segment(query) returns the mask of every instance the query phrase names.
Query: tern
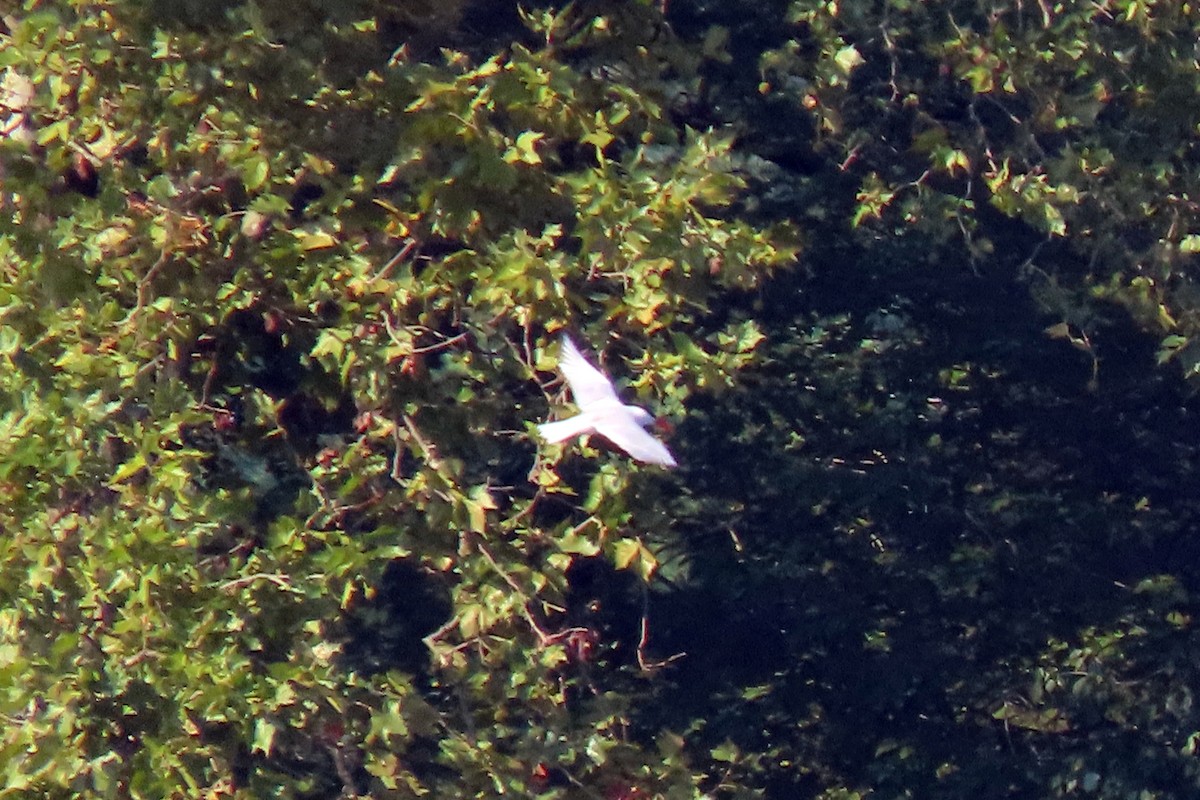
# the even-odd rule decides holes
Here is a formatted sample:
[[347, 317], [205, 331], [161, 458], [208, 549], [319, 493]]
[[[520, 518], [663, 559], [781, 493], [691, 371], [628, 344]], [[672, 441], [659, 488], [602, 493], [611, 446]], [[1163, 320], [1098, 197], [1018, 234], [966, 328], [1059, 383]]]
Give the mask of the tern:
[[561, 341], [559, 367], [581, 412], [570, 418], [537, 425], [539, 433], [547, 442], [558, 443], [584, 434], [599, 434], [638, 461], [672, 467], [678, 465], [665, 445], [644, 429], [656, 420], [641, 407], [621, 403], [610, 380], [587, 361], [570, 338], [564, 334]]

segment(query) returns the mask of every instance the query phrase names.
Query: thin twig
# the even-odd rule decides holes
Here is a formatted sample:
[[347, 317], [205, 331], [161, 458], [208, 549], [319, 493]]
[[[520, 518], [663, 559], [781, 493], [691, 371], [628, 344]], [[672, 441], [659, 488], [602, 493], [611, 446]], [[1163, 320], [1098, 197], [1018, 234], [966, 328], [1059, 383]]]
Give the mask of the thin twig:
[[649, 639], [649, 593], [648, 586], [643, 582], [642, 587], [642, 597], [643, 605], [640, 623], [640, 637], [636, 652], [637, 661], [640, 668], [646, 672], [654, 672], [686, 656], [686, 652], [679, 652], [663, 660], [649, 662], [646, 658], [646, 651]]
[[395, 267], [407, 258], [416, 249], [417, 244], [415, 239], [409, 237], [400, 251], [387, 262], [383, 266], [376, 274], [374, 278], [381, 279], [387, 278]]
[[464, 332], [448, 338], [439, 343], [418, 348], [414, 348], [411, 352], [411, 355], [421, 355], [445, 349], [457, 343], [466, 339], [468, 334]]
[[481, 553], [495, 571], [522, 601], [522, 613], [538, 638], [540, 646], [544, 647], [556, 640], [557, 634], [550, 634], [535, 616], [532, 609], [533, 601], [525, 591], [507, 571], [503, 569], [485, 544], [481, 541], [479, 537], [468, 534], [477, 550]]
[[409, 433], [421, 449], [425, 459], [436, 472], [441, 473], [442, 461], [435, 448], [432, 444], [425, 440], [417, 428], [414, 419], [408, 414], [404, 414], [402, 418], [405, 425]]
[[336, 772], [343, 785], [343, 791], [342, 796], [357, 797], [362, 796], [357, 787], [355, 779], [346, 762], [346, 754], [341, 744], [328, 743], [327, 748], [333, 760]]
[[231, 580], [221, 585], [221, 590], [229, 592], [261, 580], [272, 583], [282, 589], [290, 591], [295, 591], [291, 584], [290, 576], [283, 574], [258, 573]]
[[143, 309], [148, 303], [150, 287], [151, 282], [166, 265], [168, 260], [168, 250], [164, 247], [160, 254], [159, 258], [151, 266], [143, 277], [139, 280], [137, 293], [138, 297], [137, 304], [132, 315], [135, 315]]
[[408, 450], [406, 443], [401, 439], [399, 427], [392, 425], [392, 436], [394, 444], [394, 451], [392, 467], [390, 471], [391, 478], [397, 483], [402, 483], [401, 470], [401, 460], [404, 453]]
[[451, 617], [438, 629], [424, 637], [422, 641], [431, 649], [437, 643], [457, 627], [459, 620], [455, 617]]

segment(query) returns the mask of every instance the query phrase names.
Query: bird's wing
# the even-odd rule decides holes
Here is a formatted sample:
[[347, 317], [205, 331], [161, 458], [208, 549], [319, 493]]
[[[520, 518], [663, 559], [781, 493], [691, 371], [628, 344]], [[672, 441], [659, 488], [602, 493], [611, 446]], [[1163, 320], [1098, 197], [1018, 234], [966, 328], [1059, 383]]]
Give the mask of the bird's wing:
[[590, 416], [585, 414], [581, 414], [562, 420], [539, 424], [537, 428], [541, 438], [550, 443], [560, 442], [582, 434], [592, 432], [594, 423]]
[[665, 445], [642, 428], [629, 413], [622, 409], [606, 415], [595, 421], [595, 431], [609, 440], [639, 461], [671, 467], [678, 465]]
[[581, 409], [585, 407], [606, 399], [616, 400], [615, 390], [608, 378], [586, 360], [569, 337], [563, 334], [559, 359], [559, 368], [569, 384], [575, 402]]

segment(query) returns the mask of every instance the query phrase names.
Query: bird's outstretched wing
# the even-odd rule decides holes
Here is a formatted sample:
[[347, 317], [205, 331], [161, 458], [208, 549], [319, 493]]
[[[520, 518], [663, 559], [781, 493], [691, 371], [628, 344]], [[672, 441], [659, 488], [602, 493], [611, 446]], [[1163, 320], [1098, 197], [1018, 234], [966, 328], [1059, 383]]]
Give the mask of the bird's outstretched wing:
[[563, 441], [585, 433], [591, 433], [594, 429], [594, 424], [589, 415], [581, 414], [562, 420], [539, 424], [537, 427], [540, 435], [546, 442], [555, 443]]
[[665, 445], [641, 427], [624, 408], [618, 408], [594, 421], [595, 431], [639, 461], [671, 467], [676, 467], [677, 463]]
[[564, 334], [561, 341], [559, 368], [569, 384], [575, 403], [582, 409], [599, 401], [608, 400], [617, 401], [615, 391], [609, 379], [586, 360], [570, 338]]

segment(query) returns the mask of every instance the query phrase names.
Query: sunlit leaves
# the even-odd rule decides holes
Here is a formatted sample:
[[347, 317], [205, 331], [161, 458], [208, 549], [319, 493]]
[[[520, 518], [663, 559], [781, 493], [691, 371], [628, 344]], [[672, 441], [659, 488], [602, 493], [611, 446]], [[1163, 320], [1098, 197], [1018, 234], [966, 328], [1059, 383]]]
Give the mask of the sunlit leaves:
[[635, 539], [621, 539], [613, 545], [613, 556], [615, 565], [620, 569], [631, 569], [644, 581], [650, 581], [658, 567], [658, 561], [642, 542]]
[[838, 50], [834, 57], [834, 61], [838, 67], [844, 74], [848, 75], [855, 69], [865, 63], [863, 58], [856, 48], [852, 44]]
[[1065, 218], [1058, 206], [1063, 202], [1072, 203], [1077, 197], [1077, 191], [1069, 185], [1053, 186], [1046, 175], [1037, 173], [1014, 174], [1008, 161], [996, 169], [985, 172], [984, 178], [992, 192], [992, 203], [1008, 215], [1024, 217], [1030, 223], [1052, 235], [1063, 236], [1067, 231]]
[[[886, 227], [892, 223], [946, 237], [962, 235], [981, 257], [989, 253], [990, 240], [978, 239], [971, 186], [986, 182], [988, 203], [1050, 237], [1071, 237], [1070, 247], [1084, 260], [1113, 274], [1159, 259], [1158, 249], [1191, 251], [1181, 199], [1196, 194], [1194, 175], [1178, 167], [1181, 150], [1195, 128], [1195, 80], [1165, 77], [1188, 58], [1196, 10], [1184, 3], [1123, 2], [1007, 10], [985, 16], [972, 3], [960, 4], [944, 16], [919, 3], [892, 4], [882, 16], [838, 4], [792, 4], [791, 17], [806, 24], [810, 37], [764, 54], [765, 92], [799, 86], [801, 104], [818, 117], [829, 144], [839, 148], [841, 168], [859, 176], [861, 188], [852, 218], [856, 225]], [[1125, 303], [1151, 325], [1181, 316], [1175, 304], [1191, 307], [1187, 294], [1164, 290], [1165, 303], [1144, 305], [1135, 294], [1114, 290], [1106, 296]], [[846, 91], [845, 76], [857, 61], [856, 54], [881, 69], [853, 94]]]
[[247, 189], [253, 191], [264, 186], [268, 178], [270, 166], [268, 161], [262, 154], [253, 154], [242, 163], [242, 178]]
[[538, 141], [543, 138], [543, 134], [529, 131], [518, 135], [513, 145], [505, 152], [503, 159], [509, 162], [519, 161], [529, 164], [541, 164], [541, 159], [537, 152], [536, 146]]

